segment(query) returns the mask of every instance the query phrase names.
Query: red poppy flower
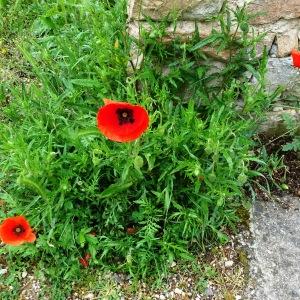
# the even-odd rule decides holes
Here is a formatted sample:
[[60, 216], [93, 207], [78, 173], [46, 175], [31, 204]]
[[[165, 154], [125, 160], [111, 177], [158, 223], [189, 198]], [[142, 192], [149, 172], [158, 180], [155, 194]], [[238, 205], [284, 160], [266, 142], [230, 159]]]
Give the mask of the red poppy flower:
[[97, 122], [98, 128], [108, 139], [119, 142], [127, 142], [132, 141], [140, 137], [143, 132], [148, 128], [149, 122], [149, 117], [147, 112], [142, 106], [129, 104], [130, 103], [118, 102], [107, 99], [104, 100], [105, 105], [99, 109], [97, 116]]
[[10, 245], [17, 246], [27, 242], [33, 243], [36, 239], [36, 237], [31, 228], [28, 222], [25, 217], [21, 216], [18, 216], [14, 217], [6, 218], [0, 226], [0, 237], [3, 242]]
[[300, 51], [298, 51], [295, 49], [293, 49], [291, 53], [292, 57], [293, 63], [294, 66], [300, 68]]

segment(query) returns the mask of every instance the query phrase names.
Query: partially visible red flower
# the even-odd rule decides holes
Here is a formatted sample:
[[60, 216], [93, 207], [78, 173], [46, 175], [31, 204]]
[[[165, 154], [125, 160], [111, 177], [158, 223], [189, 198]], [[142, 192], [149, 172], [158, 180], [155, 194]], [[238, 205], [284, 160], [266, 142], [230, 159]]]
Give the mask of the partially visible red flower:
[[300, 51], [299, 51], [295, 49], [293, 49], [291, 53], [292, 57], [293, 63], [294, 66], [300, 68]]
[[86, 259], [82, 258], [80, 258], [79, 261], [81, 265], [85, 268], [87, 268], [89, 265], [88, 261]]
[[108, 99], [104, 99], [105, 105], [99, 109], [97, 116], [97, 125], [99, 130], [109, 139], [113, 141], [122, 142], [127, 142], [132, 141], [140, 137], [143, 132], [148, 128], [149, 122], [149, 117], [147, 112], [142, 106], [129, 104], [129, 103], [113, 101]]
[[18, 216], [14, 217], [6, 218], [0, 226], [0, 238], [3, 242], [4, 243], [9, 245], [18, 246], [22, 244], [27, 242], [32, 243], [36, 240], [36, 236], [35, 235], [32, 231], [32, 229], [24, 216]]
[[88, 253], [86, 253], [84, 257], [79, 259], [80, 264], [85, 268], [87, 268], [89, 266], [89, 262], [88, 261], [91, 257], [92, 256]]
[[137, 229], [134, 227], [128, 227], [126, 230], [127, 234], [129, 235], [133, 235], [137, 233]]

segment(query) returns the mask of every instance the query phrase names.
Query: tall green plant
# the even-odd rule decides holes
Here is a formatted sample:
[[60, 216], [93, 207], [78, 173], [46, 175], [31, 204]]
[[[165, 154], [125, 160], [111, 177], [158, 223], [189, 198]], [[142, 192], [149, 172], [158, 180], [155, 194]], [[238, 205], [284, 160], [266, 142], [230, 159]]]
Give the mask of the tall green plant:
[[[1, 252], [38, 261], [40, 267], [48, 266], [45, 271], [53, 277], [74, 278], [79, 268], [78, 258], [88, 251], [92, 256], [91, 265], [106, 266], [114, 270], [126, 271], [139, 276], [165, 272], [173, 259], [191, 259], [194, 250], [215, 242], [226, 242], [225, 228], [233, 228], [238, 220], [236, 211], [243, 203], [243, 185], [248, 181], [249, 165], [254, 158], [250, 151], [253, 145], [251, 138], [255, 131], [255, 122], [271, 99], [264, 92], [263, 79], [266, 61], [252, 58], [247, 49], [257, 41], [244, 34], [239, 38], [229, 62], [219, 75], [210, 75], [210, 61], [199, 50], [204, 42], [196, 37], [186, 44], [175, 41], [168, 45], [159, 42], [155, 36], [145, 35], [143, 46], [145, 59], [141, 68], [129, 79], [126, 73], [131, 42], [125, 31], [125, 4], [122, 0], [111, 7], [101, 2], [71, 0], [42, 3], [38, 8], [44, 13], [36, 18], [30, 30], [35, 38], [20, 45], [20, 50], [32, 67], [36, 80], [27, 86], [10, 86], [7, 92], [13, 100], [1, 109], [0, 141], [1, 198], [5, 200], [6, 208], [0, 212], [0, 218], [15, 214], [26, 214], [38, 234], [37, 243], [20, 249], [2, 248]], [[96, 130], [95, 117], [104, 97], [141, 104], [150, 112], [151, 124], [149, 130], [137, 142], [121, 144], [108, 141]], [[221, 15], [221, 26], [219, 47], [232, 49], [233, 37], [228, 41], [228, 25]], [[257, 88], [247, 84], [243, 73], [248, 69], [260, 79]], [[236, 15], [239, 26], [247, 27], [244, 12], [238, 11]], [[244, 110], [236, 110], [236, 102], [244, 98]], [[216, 78], [221, 80], [218, 88], [210, 86]], [[165, 62], [169, 68], [169, 73], [165, 74], [162, 67]], [[189, 97], [184, 98], [185, 91], [192, 91]], [[216, 47], [214, 38], [210, 38], [210, 44]]]

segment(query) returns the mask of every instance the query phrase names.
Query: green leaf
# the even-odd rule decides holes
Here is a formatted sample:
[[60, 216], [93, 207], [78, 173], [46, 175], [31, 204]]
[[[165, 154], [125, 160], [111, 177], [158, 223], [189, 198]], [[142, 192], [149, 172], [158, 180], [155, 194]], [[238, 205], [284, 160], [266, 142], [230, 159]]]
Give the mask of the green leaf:
[[101, 85], [99, 81], [91, 79], [74, 79], [70, 80], [71, 83], [75, 85], [86, 87], [95, 88], [101, 87]]
[[46, 189], [41, 185], [37, 182], [29, 178], [22, 176], [17, 179], [18, 184], [26, 186], [30, 188], [39, 194], [44, 200], [49, 201], [49, 197], [48, 197]]
[[256, 70], [255, 69], [252, 65], [248, 64], [244, 64], [244, 65], [249, 72], [259, 81], [261, 81], [261, 77], [258, 71]]
[[100, 194], [100, 198], [105, 198], [110, 197], [123, 191], [128, 189], [133, 183], [131, 182], [122, 184], [118, 183], [112, 184], [107, 188]]
[[283, 151], [296, 151], [294, 152], [300, 151], [300, 138], [296, 137], [296, 139], [295, 137], [291, 143], [289, 143], [285, 144], [282, 148]]
[[79, 130], [78, 132], [73, 132], [74, 136], [78, 137], [95, 136], [99, 135], [100, 134], [99, 130], [95, 127], [96, 128], [92, 128], [83, 130]]
[[205, 46], [213, 43], [222, 37], [222, 35], [220, 34], [215, 34], [211, 35], [203, 39], [191, 48], [190, 51], [194, 51], [204, 47]]
[[171, 203], [171, 194], [169, 192], [168, 186], [164, 191], [164, 208], [166, 212], [168, 211]]

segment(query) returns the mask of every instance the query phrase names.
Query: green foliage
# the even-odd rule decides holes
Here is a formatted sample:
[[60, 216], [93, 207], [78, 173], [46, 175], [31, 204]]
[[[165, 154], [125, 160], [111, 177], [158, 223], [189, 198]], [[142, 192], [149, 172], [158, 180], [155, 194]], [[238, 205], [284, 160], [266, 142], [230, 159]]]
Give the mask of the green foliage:
[[[72, 1], [49, 1], [29, 6], [37, 14], [30, 30], [32, 37], [18, 47], [31, 66], [36, 80], [25, 86], [6, 86], [5, 93], [11, 97], [11, 102], [1, 108], [0, 141], [0, 198], [5, 200], [7, 210], [0, 212], [0, 218], [15, 214], [27, 216], [38, 234], [37, 243], [16, 249], [2, 248], [2, 252], [38, 261], [38, 268], [43, 268], [50, 277], [69, 279], [77, 276], [79, 268], [78, 258], [88, 251], [92, 255], [91, 266], [105, 266], [113, 270], [121, 270], [139, 276], [165, 273], [173, 259], [191, 260], [193, 251], [215, 242], [227, 242], [224, 228], [233, 227], [238, 220], [236, 211], [242, 204], [243, 193], [242, 188], [248, 180], [250, 162], [255, 159], [250, 151], [253, 146], [251, 139], [256, 129], [257, 120], [272, 99], [264, 93], [264, 76], [266, 59], [258, 60], [255, 56], [256, 37], [249, 38], [249, 28], [244, 10], [238, 10], [235, 15], [238, 26], [234, 35], [230, 35], [231, 24], [224, 11], [218, 19], [221, 26], [221, 32], [213, 31], [209, 38], [203, 40], [197, 34], [187, 43], [176, 41], [166, 44], [159, 42], [165, 31], [165, 24], [148, 33], [144, 32], [140, 46], [145, 58], [141, 68], [134, 70], [133, 77], [127, 77], [127, 68], [130, 58], [129, 51], [132, 42], [124, 30], [126, 21], [124, 0], [111, 5], [105, 1]], [[104, 97], [142, 104], [150, 113], [151, 127], [137, 142], [121, 144], [108, 141], [95, 128], [96, 113]], [[231, 54], [223, 69], [216, 71], [212, 66], [212, 61], [201, 49], [206, 45], [214, 46], [218, 51], [229, 50]], [[255, 87], [248, 84], [244, 73], [248, 69], [259, 81]], [[129, 227], [137, 228], [135, 234], [126, 233]], [[242, 99], [244, 104], [240, 111], [237, 104]]]
[[285, 151], [292, 151], [296, 152], [300, 151], [300, 146], [299, 125], [296, 119], [293, 117], [287, 114], [284, 114], [283, 116], [283, 120], [286, 127], [288, 131], [288, 134], [293, 137], [293, 140], [290, 142], [283, 145], [282, 150]]
[[288, 143], [282, 147], [283, 151], [293, 151], [295, 152], [300, 151], [300, 137], [295, 137], [292, 142]]

